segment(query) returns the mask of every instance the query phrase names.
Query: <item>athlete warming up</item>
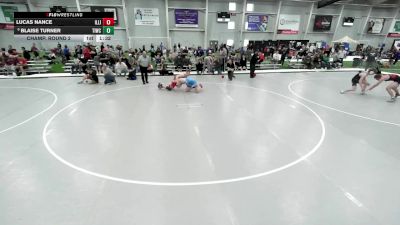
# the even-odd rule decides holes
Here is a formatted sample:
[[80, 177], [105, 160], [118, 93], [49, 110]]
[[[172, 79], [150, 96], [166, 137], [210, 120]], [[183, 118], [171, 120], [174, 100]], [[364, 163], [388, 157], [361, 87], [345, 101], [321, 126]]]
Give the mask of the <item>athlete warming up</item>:
[[398, 89], [400, 82], [400, 76], [395, 74], [387, 74], [383, 75], [379, 73], [374, 76], [374, 77], [378, 82], [371, 86], [368, 90], [370, 91], [381, 84], [384, 81], [392, 82], [386, 87], [386, 89], [389, 94], [391, 98], [388, 102], [394, 102], [398, 96], [400, 96]]

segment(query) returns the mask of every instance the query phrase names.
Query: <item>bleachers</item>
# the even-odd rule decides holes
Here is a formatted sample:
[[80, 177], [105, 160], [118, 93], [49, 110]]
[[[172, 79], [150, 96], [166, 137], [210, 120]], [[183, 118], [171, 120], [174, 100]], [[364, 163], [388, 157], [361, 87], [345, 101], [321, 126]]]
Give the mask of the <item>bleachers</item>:
[[36, 60], [34, 61], [29, 61], [27, 62], [28, 68], [25, 70], [27, 74], [29, 74], [46, 73], [50, 71], [51, 67], [50, 62], [52, 61], [50, 60]]
[[[52, 65], [51, 64], [51, 60], [37, 60], [33, 61], [28, 61], [28, 67], [26, 70], [27, 75], [49, 73], [51, 69]], [[268, 61], [256, 64], [256, 70], [274, 70], [287, 68], [286, 66], [284, 67], [280, 64], [274, 61], [270, 62]], [[167, 62], [165, 63], [167, 71], [172, 72], [184, 71], [190, 68], [192, 72], [197, 70], [195, 65], [187, 66], [183, 66], [178, 68], [173, 62]], [[302, 59], [292, 58], [294, 59], [286, 59], [285, 63], [291, 69], [305, 69], [305, 65], [303, 64]], [[68, 60], [62, 67], [65, 73], [71, 73], [71, 67], [74, 65], [73, 60]], [[0, 68], [0, 75], [13, 75], [13, 70], [8, 69], [4, 68]], [[149, 75], [158, 75], [158, 73], [162, 68], [162, 64], [155, 64], [153, 63], [155, 70]], [[94, 70], [95, 68], [93, 60], [89, 60], [88, 63]], [[250, 62], [247, 62], [247, 71], [250, 67]], [[215, 73], [217, 70], [214, 66]], [[329, 60], [332, 61], [332, 59]]]
[[[62, 68], [64, 69], [64, 72], [69, 73], [73, 72], [72, 71], [72, 67], [74, 64], [73, 60], [70, 60], [66, 62]], [[93, 60], [88, 60], [89, 65], [94, 69], [95, 69], [94, 63]]]

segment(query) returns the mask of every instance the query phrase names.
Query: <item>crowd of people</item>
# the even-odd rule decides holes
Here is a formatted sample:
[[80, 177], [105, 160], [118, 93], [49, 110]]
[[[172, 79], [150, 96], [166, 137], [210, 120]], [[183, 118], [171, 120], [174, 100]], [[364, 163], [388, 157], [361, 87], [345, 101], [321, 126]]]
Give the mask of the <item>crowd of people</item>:
[[50, 60], [50, 65], [57, 62], [70, 65], [72, 74], [85, 72], [88, 67], [93, 68], [98, 74], [104, 72], [102, 68], [106, 65], [117, 75], [127, 76], [131, 72], [141, 72], [143, 84], [148, 83], [148, 73], [157, 72], [161, 75], [172, 75], [174, 71], [188, 70], [194, 70], [199, 74], [212, 74], [216, 73], [221, 75], [224, 71], [228, 70], [232, 79], [234, 70], [250, 70], [250, 77], [254, 77], [257, 64], [266, 62], [283, 66], [288, 59], [294, 59], [308, 69], [319, 68], [337, 68], [343, 66], [343, 59], [349, 54], [360, 55], [366, 62], [366, 68], [371, 67], [378, 57], [385, 57], [390, 59], [389, 64], [396, 64], [400, 57], [400, 51], [394, 49], [384, 52], [382, 48], [373, 48], [369, 46], [364, 48], [357, 47], [356, 51], [351, 53], [345, 50], [340, 45], [332, 46], [327, 45], [319, 48], [314, 44], [308, 45], [298, 45], [294, 44], [263, 46], [255, 46], [251, 44], [245, 47], [235, 49], [225, 44], [208, 48], [196, 47], [198, 48], [183, 47], [178, 43], [168, 50], [162, 43], [158, 46], [151, 45], [148, 49], [144, 46], [138, 49], [125, 49], [120, 45], [115, 46], [102, 44], [98, 46], [90, 45], [76, 45], [72, 51], [67, 45], [56, 44], [58, 45], [43, 55], [39, 55], [39, 51], [34, 42], [29, 50], [23, 47], [18, 51], [10, 45], [7, 50], [3, 48], [0, 55], [0, 68], [14, 72], [18, 75], [25, 75], [28, 67], [28, 61], [42, 59]]

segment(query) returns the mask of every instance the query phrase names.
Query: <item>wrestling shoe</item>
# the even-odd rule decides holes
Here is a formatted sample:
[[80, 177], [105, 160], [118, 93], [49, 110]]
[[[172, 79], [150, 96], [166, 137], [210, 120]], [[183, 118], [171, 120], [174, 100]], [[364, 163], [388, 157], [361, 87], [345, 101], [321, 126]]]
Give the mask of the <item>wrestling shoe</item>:
[[391, 99], [386, 102], [395, 102], [396, 101], [396, 97], [392, 97]]

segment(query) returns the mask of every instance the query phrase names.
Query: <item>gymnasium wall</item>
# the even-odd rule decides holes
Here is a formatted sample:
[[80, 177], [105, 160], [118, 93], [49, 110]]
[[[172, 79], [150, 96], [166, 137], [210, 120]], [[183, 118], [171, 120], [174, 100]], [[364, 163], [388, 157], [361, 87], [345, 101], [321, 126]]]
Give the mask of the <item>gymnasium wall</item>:
[[[229, 39], [234, 40], [235, 47], [243, 46], [243, 40], [268, 40], [273, 39], [277, 17], [279, 2], [272, 0], [254, 0], [250, 2], [255, 4], [254, 14], [264, 13], [269, 15], [268, 31], [264, 33], [245, 31], [243, 22], [243, 33], [241, 33], [242, 20], [247, 21], [247, 17], [250, 13], [243, 13], [243, 0], [209, 0], [208, 16], [205, 9], [199, 10], [199, 29], [182, 30], [175, 28], [174, 7], [189, 8], [206, 8], [206, 0], [200, 0], [125, 0], [128, 17], [125, 25], [122, 0], [79, 0], [81, 11], [90, 11], [90, 5], [104, 5], [117, 7], [119, 22], [115, 29], [114, 39], [111, 44], [120, 44], [127, 48], [129, 44], [134, 48], [139, 48], [144, 44], [148, 47], [151, 43], [158, 45], [163, 41], [164, 45], [180, 43], [184, 46], [202, 46], [212, 40], [216, 40], [220, 43], [225, 43]], [[391, 17], [395, 16], [397, 8], [372, 8], [371, 17], [386, 18], [384, 28], [381, 35], [366, 34], [366, 30], [362, 30], [366, 23], [369, 7], [357, 6], [344, 6], [343, 16], [339, 21], [339, 16], [342, 5], [333, 5], [320, 9], [315, 6], [312, 10], [311, 21], [306, 32], [307, 24], [311, 9], [311, 2], [282, 1], [281, 14], [293, 14], [301, 16], [300, 32], [296, 35], [285, 35], [277, 34], [275, 39], [288, 40], [305, 39], [313, 42], [320, 41], [325, 41], [329, 43], [346, 35], [365, 44], [376, 46], [384, 42], [388, 48], [392, 45], [394, 38], [386, 38], [385, 35], [392, 25]], [[135, 7], [154, 8], [159, 8], [160, 26], [135, 26], [134, 21], [134, 11]], [[69, 11], [77, 11], [76, 0], [31, 0], [31, 11], [48, 11], [50, 6], [59, 5], [66, 6]], [[235, 30], [228, 30], [227, 23], [216, 23], [217, 11], [228, 11], [228, 2], [237, 2], [235, 15], [230, 18], [235, 22]], [[313, 32], [313, 25], [315, 14], [328, 15], [334, 15], [330, 32]], [[18, 47], [31, 45], [31, 43], [19, 43], [14, 40], [12, 30], [0, 30], [0, 45], [5, 47], [9, 44]], [[343, 17], [351, 16], [356, 18], [353, 27], [342, 27]], [[36, 43], [42, 48], [53, 48], [57, 42]], [[69, 42], [61, 44], [75, 45], [79, 43]], [[166, 17], [168, 13], [169, 23], [167, 24]], [[166, 9], [166, 1], [170, 9]], [[207, 17], [208, 23], [204, 23]], [[337, 33], [334, 32], [337, 26]]]

